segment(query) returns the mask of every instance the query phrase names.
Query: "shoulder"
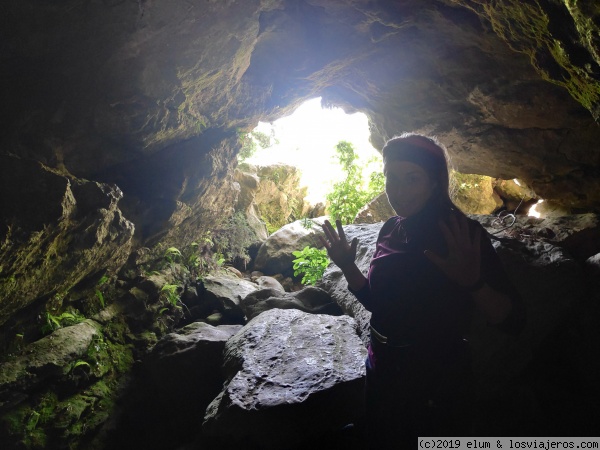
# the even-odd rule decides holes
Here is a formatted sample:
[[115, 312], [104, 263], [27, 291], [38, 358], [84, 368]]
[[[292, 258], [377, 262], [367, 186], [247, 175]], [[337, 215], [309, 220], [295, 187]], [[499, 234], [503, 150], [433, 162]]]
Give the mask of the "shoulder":
[[400, 227], [400, 225], [403, 219], [401, 217], [397, 216], [393, 216], [386, 221], [381, 228], [379, 232], [379, 237], [381, 238], [383, 236], [387, 235], [393, 231], [394, 230]]

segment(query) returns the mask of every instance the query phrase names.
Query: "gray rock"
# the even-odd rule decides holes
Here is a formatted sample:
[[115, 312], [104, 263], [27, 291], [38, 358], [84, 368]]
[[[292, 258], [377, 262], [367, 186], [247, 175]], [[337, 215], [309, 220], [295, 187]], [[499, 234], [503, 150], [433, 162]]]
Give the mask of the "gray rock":
[[0, 367], [0, 406], [4, 406], [23, 393], [29, 392], [36, 386], [46, 380], [59, 377], [68, 373], [71, 369], [71, 363], [76, 360], [85, 356], [88, 348], [94, 337], [100, 335], [99, 325], [89, 319], [78, 324], [58, 329], [48, 336], [28, 345], [21, 354], [3, 363]]
[[371, 223], [385, 222], [388, 219], [396, 214], [395, 212], [389, 203], [386, 194], [382, 193], [372, 200], [359, 211], [354, 221], [354, 224]]
[[224, 436], [247, 444], [259, 441], [261, 448], [280, 449], [294, 442], [332, 430], [356, 419], [362, 405], [365, 350], [355, 332], [355, 321], [347, 316], [337, 317], [307, 314], [297, 310], [271, 310], [255, 318], [227, 342], [224, 355], [227, 380], [223, 390], [207, 409], [203, 429], [207, 435]]
[[194, 322], [180, 330], [168, 334], [158, 341], [138, 368], [136, 381], [131, 396], [136, 400], [128, 404], [124, 414], [137, 417], [128, 432], [136, 434], [136, 446], [146, 448], [175, 448], [172, 443], [190, 441], [197, 431], [199, 419], [203, 416], [208, 405], [222, 389], [224, 378], [222, 371], [223, 351], [227, 340], [241, 329], [241, 325], [229, 325], [214, 327], [206, 323]]
[[281, 283], [273, 277], [265, 276], [260, 276], [254, 280], [258, 285], [262, 289], [267, 289], [269, 288], [285, 292], [285, 290]]
[[[117, 272], [125, 262], [131, 249], [134, 226], [123, 216], [118, 204], [123, 195], [118, 187], [62, 175], [37, 162], [4, 155], [0, 157], [0, 232], [6, 245], [0, 249], [0, 264], [2, 275], [0, 286], [0, 325], [4, 324], [12, 315], [41, 298], [65, 294], [81, 281], [95, 274]], [[26, 188], [20, 185], [23, 180], [28, 180]]]
[[221, 274], [203, 277], [203, 285], [206, 290], [203, 295], [204, 301], [217, 306], [225, 316], [227, 316], [233, 320], [243, 321], [244, 314], [240, 306], [241, 300], [251, 293], [258, 289], [257, 285], [249, 281], [225, 274]]
[[325, 219], [324, 217], [312, 219], [312, 225], [310, 229], [304, 228], [300, 220], [291, 223], [284, 226], [271, 235], [260, 247], [256, 258], [254, 262], [254, 268], [266, 274], [291, 273], [295, 257], [292, 252], [302, 250], [305, 246], [322, 247], [319, 236], [324, 236], [321, 226]]
[[309, 286], [301, 290], [293, 293], [287, 293], [281, 290], [271, 288], [261, 289], [250, 294], [242, 300], [241, 306], [248, 320], [253, 318], [265, 311], [276, 308], [281, 309], [297, 309], [307, 313], [318, 314], [340, 315], [343, 313], [340, 307], [335, 303], [327, 292], [317, 287]]
[[[221, 389], [223, 380], [220, 368], [222, 364], [222, 354], [226, 341], [241, 329], [242, 325], [222, 325], [217, 327], [201, 322], [195, 322], [178, 331], [167, 334], [154, 346], [144, 363], [143, 371], [153, 385], [153, 394], [161, 404], [167, 404], [174, 411], [194, 407], [201, 414]], [[198, 403], [205, 405], [199, 408]]]

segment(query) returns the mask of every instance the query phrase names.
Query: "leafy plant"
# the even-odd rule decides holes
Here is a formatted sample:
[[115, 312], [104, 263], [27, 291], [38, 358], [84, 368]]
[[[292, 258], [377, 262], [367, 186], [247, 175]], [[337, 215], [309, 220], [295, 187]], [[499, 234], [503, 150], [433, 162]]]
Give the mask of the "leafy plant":
[[362, 169], [355, 163], [358, 158], [352, 144], [346, 141], [340, 141], [336, 146], [336, 153], [343, 170], [346, 174], [346, 178], [340, 182], [334, 184], [332, 191], [325, 196], [329, 204], [327, 209], [331, 217], [335, 219], [339, 219], [345, 224], [351, 223], [360, 209], [371, 200], [384, 190], [384, 178], [382, 173], [376, 172], [371, 173], [367, 189], [363, 188], [363, 182]]
[[170, 247], [165, 251], [164, 256], [165, 260], [171, 264], [182, 260], [182, 254], [180, 250], [175, 247]]
[[78, 361], [74, 362], [69, 371], [69, 373], [72, 377], [75, 373], [75, 369], [79, 368], [78, 367], [82, 369], [87, 368], [87, 370], [91, 371], [92, 369], [91, 365], [86, 361], [82, 360], [76, 360]]
[[36, 411], [32, 411], [30, 416], [25, 427], [28, 432], [30, 432], [34, 431], [38, 423], [40, 418], [40, 414]]
[[238, 134], [238, 139], [241, 145], [241, 148], [238, 154], [238, 161], [242, 162], [252, 157], [259, 149], [266, 149], [279, 142], [274, 135], [274, 130], [272, 129], [270, 135], [259, 131], [254, 131], [247, 133], [242, 132]]
[[100, 303], [102, 308], [105, 308], [105, 301], [103, 293], [98, 289], [96, 289], [95, 292], [96, 297], [99, 299]]
[[77, 360], [73, 365], [72, 370], [76, 368], [81, 366], [85, 366], [90, 367], [90, 364], [87, 362], [83, 360]]
[[201, 265], [201, 259], [199, 254], [197, 253], [200, 245], [196, 242], [192, 242], [190, 245], [190, 250], [188, 253], [186, 260], [186, 266], [190, 272], [198, 269]]
[[46, 316], [45, 314], [46, 323], [42, 326], [41, 331], [44, 335], [52, 332], [58, 329], [63, 327], [73, 325], [82, 322], [86, 318], [79, 313], [74, 311], [75, 312], [64, 312], [60, 315], [56, 316], [47, 311]]
[[178, 305], [177, 304], [180, 300], [179, 296], [177, 292], [178, 288], [178, 285], [174, 284], [170, 284], [166, 283], [161, 289], [161, 293], [165, 293], [166, 298], [172, 305], [177, 307]]
[[300, 223], [303, 228], [307, 230], [311, 230], [314, 224], [314, 223], [311, 218], [305, 217], [301, 219], [300, 218]]
[[291, 252], [297, 259], [293, 260], [294, 275], [297, 276], [301, 274], [303, 275], [301, 282], [304, 284], [308, 284], [313, 285], [322, 278], [323, 274], [329, 263], [326, 249], [319, 249], [314, 247], [306, 246], [303, 250]]

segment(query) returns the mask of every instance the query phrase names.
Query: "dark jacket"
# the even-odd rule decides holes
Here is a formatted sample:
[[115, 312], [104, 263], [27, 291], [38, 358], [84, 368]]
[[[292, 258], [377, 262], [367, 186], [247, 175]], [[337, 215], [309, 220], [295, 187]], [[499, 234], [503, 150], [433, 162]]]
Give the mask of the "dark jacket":
[[[438, 223], [456, 213], [450, 210], [440, 211], [430, 206], [410, 218], [392, 217], [381, 228], [368, 275], [368, 283], [359, 291], [352, 291], [358, 300], [372, 313], [371, 324], [374, 329], [389, 338], [390, 342], [429, 345], [436, 345], [454, 340], [461, 340], [467, 332], [471, 315], [471, 294], [448, 279], [439, 268], [424, 255], [424, 250], [429, 250], [441, 256], [447, 255], [447, 245]], [[512, 301], [511, 315], [498, 327], [518, 333], [524, 322], [524, 310], [520, 296], [508, 278], [500, 260], [495, 251], [486, 232], [481, 230], [481, 276], [490, 287], [509, 296]], [[478, 222], [469, 219], [470, 227], [482, 227]]]

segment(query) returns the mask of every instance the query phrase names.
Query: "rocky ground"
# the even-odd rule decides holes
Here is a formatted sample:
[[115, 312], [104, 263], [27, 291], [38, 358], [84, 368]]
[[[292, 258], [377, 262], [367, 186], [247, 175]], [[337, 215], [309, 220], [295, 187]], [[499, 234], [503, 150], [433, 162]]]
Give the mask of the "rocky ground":
[[[2, 441], [12, 448], [61, 448], [66, 445], [90, 448], [197, 449], [226, 448], [287, 449], [309, 445], [314, 448], [360, 448], [362, 436], [362, 393], [368, 314], [348, 293], [340, 270], [331, 265], [317, 286], [295, 290], [300, 286], [284, 274], [243, 273], [231, 268], [195, 281], [181, 264], [170, 261], [160, 270], [141, 275], [124, 269], [119, 276], [120, 298], [91, 317], [71, 326], [66, 324], [13, 352], [0, 367]], [[518, 337], [508, 336], [475, 319], [471, 338], [479, 399], [474, 435], [509, 435], [538, 434], [589, 435], [597, 420], [593, 406], [600, 395], [595, 384], [600, 371], [596, 356], [600, 342], [598, 328], [599, 218], [593, 214], [542, 220], [518, 216], [513, 226], [505, 229], [495, 216], [475, 216], [498, 238], [494, 245], [527, 304], [528, 326]], [[346, 226], [348, 237], [359, 237], [358, 264], [365, 271], [381, 223]], [[316, 232], [303, 229], [294, 239]], [[267, 246], [270, 252], [289, 251]], [[265, 260], [281, 262], [274, 254]], [[163, 289], [175, 284], [176, 290]]]

